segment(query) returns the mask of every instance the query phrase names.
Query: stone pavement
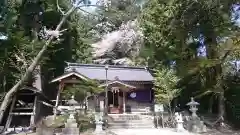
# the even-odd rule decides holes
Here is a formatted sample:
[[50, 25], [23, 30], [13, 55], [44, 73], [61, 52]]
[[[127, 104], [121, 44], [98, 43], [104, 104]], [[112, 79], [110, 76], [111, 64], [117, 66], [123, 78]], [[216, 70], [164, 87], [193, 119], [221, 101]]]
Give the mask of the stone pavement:
[[177, 132], [173, 130], [175, 129], [169, 129], [165, 128], [163, 129], [112, 129], [111, 132], [116, 135], [197, 135], [197, 134], [186, 132], [188, 131], [182, 132]]

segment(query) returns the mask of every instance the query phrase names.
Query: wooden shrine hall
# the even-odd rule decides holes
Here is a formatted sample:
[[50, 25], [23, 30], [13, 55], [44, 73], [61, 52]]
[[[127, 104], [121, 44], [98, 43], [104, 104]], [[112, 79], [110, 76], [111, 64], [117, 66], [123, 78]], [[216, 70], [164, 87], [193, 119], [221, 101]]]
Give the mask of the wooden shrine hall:
[[102, 87], [106, 90], [107, 88], [107, 97], [106, 95], [106, 91], [98, 93], [88, 97], [86, 104], [88, 110], [95, 110], [96, 106], [100, 106], [101, 101], [106, 105], [108, 109], [108, 113], [116, 113], [114, 114], [123, 113], [144, 113], [149, 112], [152, 106], [154, 100], [153, 81], [154, 80], [152, 76], [146, 67], [137, 67], [109, 65], [85, 64], [72, 63], [68, 63], [68, 65], [65, 69], [64, 74], [52, 80], [51, 83], [59, 83], [58, 90], [56, 96], [56, 102], [55, 106], [58, 107], [61, 100], [66, 100], [61, 96], [61, 92], [69, 85], [76, 84], [80, 81], [84, 81], [89, 79], [93, 80], [97, 80], [101, 85], [98, 87]]

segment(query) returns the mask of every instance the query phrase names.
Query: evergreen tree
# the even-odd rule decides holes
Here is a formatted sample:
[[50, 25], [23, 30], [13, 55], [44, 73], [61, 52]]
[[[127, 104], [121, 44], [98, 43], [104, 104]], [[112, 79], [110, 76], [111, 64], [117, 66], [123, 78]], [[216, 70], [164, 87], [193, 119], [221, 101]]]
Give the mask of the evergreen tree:
[[[142, 20], [142, 25], [144, 28], [144, 34], [146, 37], [146, 47], [151, 48], [154, 53], [153, 57], [157, 63], [161, 63], [169, 65], [172, 61], [176, 62], [176, 67], [179, 75], [186, 77], [201, 79], [198, 81], [203, 81], [202, 86], [204, 88], [204, 92], [208, 92], [218, 94], [219, 104], [219, 119], [223, 120], [225, 110], [224, 107], [224, 89], [225, 91], [223, 75], [223, 63], [238, 43], [239, 38], [236, 33], [238, 28], [232, 24], [232, 11], [233, 4], [237, 4], [237, 1], [210, 1], [206, 0], [200, 1], [196, 1], [188, 0], [190, 1], [172, 0], [168, 1], [162, 0], [150, 0], [143, 13]], [[199, 57], [197, 49], [202, 46], [206, 46], [206, 57]], [[229, 36], [229, 38], [226, 42], [218, 40]], [[225, 48], [225, 51], [220, 51], [220, 48]]]

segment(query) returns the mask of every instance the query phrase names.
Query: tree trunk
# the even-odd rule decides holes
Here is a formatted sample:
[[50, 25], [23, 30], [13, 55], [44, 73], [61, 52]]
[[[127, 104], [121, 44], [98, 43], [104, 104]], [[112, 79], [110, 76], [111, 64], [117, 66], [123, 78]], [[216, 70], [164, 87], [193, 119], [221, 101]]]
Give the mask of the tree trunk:
[[[214, 86], [216, 93], [219, 93], [218, 98], [218, 114], [219, 118], [220, 126], [223, 126], [224, 117], [225, 113], [225, 108], [224, 93], [223, 80], [222, 63], [219, 63], [214, 66], [209, 68], [208, 70], [207, 79], [207, 86]], [[220, 56], [219, 51], [217, 48], [218, 43], [217, 45], [216, 37], [217, 37], [214, 33], [214, 31], [209, 31], [206, 34], [207, 37], [205, 42], [207, 46], [206, 45], [207, 58], [211, 60], [222, 60]]]
[[212, 114], [213, 110], [212, 112], [213, 108], [214, 96], [211, 96], [209, 100], [208, 113]]
[[221, 92], [218, 97], [218, 114], [220, 126], [224, 126], [224, 122], [223, 124], [224, 121], [225, 113], [225, 105], [224, 92]]
[[[34, 59], [31, 64], [26, 71], [20, 80], [9, 90], [5, 96], [0, 108], [0, 122], [1, 124], [4, 114], [4, 113], [7, 108], [12, 97], [18, 90], [23, 84], [24, 82], [28, 80], [34, 70], [41, 60], [48, 47], [52, 41], [54, 37], [52, 36], [49, 40], [48, 39], [42, 48], [38, 53], [36, 57]], [[71, 15], [71, 13], [72, 13], [76, 10], [77, 6], [73, 6], [62, 18], [57, 27], [55, 30], [60, 30], [60, 29], [65, 21], [66, 21], [67, 17]], [[79, 4], [81, 2], [80, 0]]]

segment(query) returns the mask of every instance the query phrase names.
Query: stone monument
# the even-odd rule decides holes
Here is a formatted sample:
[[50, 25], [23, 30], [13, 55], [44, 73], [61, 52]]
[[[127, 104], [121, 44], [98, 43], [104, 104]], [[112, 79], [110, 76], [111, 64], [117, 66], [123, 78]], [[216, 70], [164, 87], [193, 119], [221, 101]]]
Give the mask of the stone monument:
[[176, 112], [175, 115], [176, 124], [176, 128], [177, 132], [181, 132], [186, 130], [183, 128], [183, 121], [182, 114], [180, 114]]
[[70, 107], [69, 111], [68, 109], [70, 116], [69, 114], [69, 118], [68, 118], [66, 123], [65, 124], [65, 128], [63, 130], [63, 135], [80, 135], [78, 125], [74, 116], [76, 114], [76, 110], [75, 106], [78, 105], [78, 102], [74, 100], [74, 96], [73, 95], [69, 101], [68, 100], [68, 104]]
[[206, 129], [206, 124], [205, 126], [203, 121], [201, 121], [201, 120], [197, 115], [197, 110], [198, 110], [197, 106], [200, 105], [198, 102], [194, 101], [194, 98], [192, 97], [190, 102], [186, 104], [188, 105], [187, 106], [191, 107], [190, 108], [189, 110], [192, 112], [192, 116], [190, 118], [187, 122], [187, 129], [192, 132], [199, 133], [201, 133], [206, 132], [207, 128]]
[[102, 122], [103, 116], [102, 117], [101, 113], [97, 112], [99, 113], [95, 113], [95, 125], [96, 123], [95, 133], [99, 134], [100, 133], [103, 131], [103, 120]]

